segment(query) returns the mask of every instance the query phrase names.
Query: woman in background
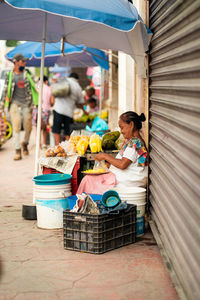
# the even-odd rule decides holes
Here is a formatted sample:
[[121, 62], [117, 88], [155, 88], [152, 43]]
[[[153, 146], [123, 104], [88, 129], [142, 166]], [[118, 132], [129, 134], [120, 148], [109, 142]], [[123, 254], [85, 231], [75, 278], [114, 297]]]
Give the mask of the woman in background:
[[[43, 78], [43, 90], [42, 107], [42, 111], [41, 128], [42, 132], [43, 140], [42, 148], [46, 149], [47, 147], [47, 127], [49, 124], [50, 110], [54, 103], [54, 97], [53, 97], [51, 88], [48, 84], [48, 78], [49, 77], [45, 76]], [[37, 124], [38, 107], [36, 106], [35, 106], [32, 113], [32, 122], [35, 127]]]

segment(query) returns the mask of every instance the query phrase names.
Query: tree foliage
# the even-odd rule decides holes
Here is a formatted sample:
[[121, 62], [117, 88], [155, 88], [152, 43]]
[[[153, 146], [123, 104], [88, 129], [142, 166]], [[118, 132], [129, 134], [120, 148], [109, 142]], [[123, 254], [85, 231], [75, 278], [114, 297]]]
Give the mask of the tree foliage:
[[15, 40], [7, 40], [6, 42], [6, 46], [9, 47], [16, 47], [19, 43], [19, 41]]

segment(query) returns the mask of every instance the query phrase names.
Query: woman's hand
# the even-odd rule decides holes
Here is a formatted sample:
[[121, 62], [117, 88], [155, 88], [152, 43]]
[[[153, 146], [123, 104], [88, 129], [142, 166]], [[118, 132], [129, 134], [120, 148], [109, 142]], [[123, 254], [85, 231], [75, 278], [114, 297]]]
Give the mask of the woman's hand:
[[96, 160], [100, 161], [105, 160], [105, 154], [103, 153], [99, 153], [95, 156], [95, 160]]

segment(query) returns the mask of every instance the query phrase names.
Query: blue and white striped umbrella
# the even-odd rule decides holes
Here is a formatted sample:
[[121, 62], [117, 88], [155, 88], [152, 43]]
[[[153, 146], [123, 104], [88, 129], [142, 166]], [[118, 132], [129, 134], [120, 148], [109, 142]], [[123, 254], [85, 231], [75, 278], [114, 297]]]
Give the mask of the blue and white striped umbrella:
[[[105, 52], [101, 50], [89, 47], [82, 45], [72, 45], [64, 42], [64, 57], [61, 51], [61, 42], [57, 43], [46, 43], [45, 48], [45, 58], [44, 65], [47, 67], [53, 66], [55, 63], [62, 66], [62, 65], [72, 67], [80, 67], [95, 66], [99, 66], [107, 70], [109, 69], [108, 59]], [[21, 44], [20, 44], [6, 54], [6, 58], [11, 61], [16, 54], [20, 53], [29, 59], [26, 64], [26, 66], [33, 67], [39, 67], [41, 63], [42, 51], [42, 42], [26, 42]]]
[[32, 1], [28, 0], [6, 0], [0, 3], [0, 39], [12, 39], [30, 41], [36, 41], [41, 42], [44, 38], [43, 34], [44, 16], [47, 16], [45, 31], [45, 42], [58, 42], [64, 37], [65, 41], [75, 45], [82, 44], [99, 49], [109, 49], [122, 51], [132, 56], [137, 63], [142, 55], [143, 57], [148, 49], [149, 44], [152, 34], [146, 27], [133, 4], [127, 0], [36, 0]]
[[[0, 2], [0, 39], [5, 40], [13, 39], [19, 40], [43, 42], [42, 53], [40, 78], [43, 78], [45, 50], [45, 42], [59, 42], [63, 37], [69, 44], [82, 44], [99, 49], [109, 49], [122, 51], [132, 56], [138, 65], [143, 64], [145, 53], [148, 49], [152, 34], [143, 22], [136, 9], [131, 1], [125, 0], [31, 0], [5, 0]], [[37, 129], [36, 146], [35, 175], [38, 175], [38, 163], [40, 139], [41, 118], [42, 96], [42, 80], [40, 80]]]

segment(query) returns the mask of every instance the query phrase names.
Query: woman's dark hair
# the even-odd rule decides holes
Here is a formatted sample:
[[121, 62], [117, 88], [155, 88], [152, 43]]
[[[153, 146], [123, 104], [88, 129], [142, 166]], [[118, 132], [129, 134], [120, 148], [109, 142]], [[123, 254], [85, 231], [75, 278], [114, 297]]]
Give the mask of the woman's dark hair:
[[142, 113], [139, 115], [136, 113], [132, 111], [127, 111], [129, 112], [126, 112], [120, 115], [120, 119], [124, 122], [128, 124], [130, 124], [130, 122], [133, 122], [136, 128], [136, 129], [140, 130], [142, 127], [142, 121], [143, 123], [146, 119], [145, 115]]
[[77, 73], [73, 72], [68, 76], [71, 78], [73, 78], [77, 80], [79, 79], [79, 75]]

